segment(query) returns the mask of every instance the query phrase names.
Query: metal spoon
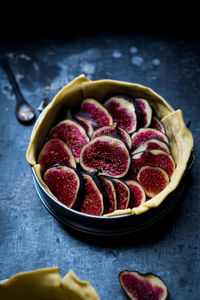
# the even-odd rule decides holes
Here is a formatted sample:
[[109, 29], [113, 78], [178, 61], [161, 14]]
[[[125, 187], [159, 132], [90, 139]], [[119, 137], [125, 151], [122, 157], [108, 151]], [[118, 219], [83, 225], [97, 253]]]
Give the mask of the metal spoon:
[[16, 116], [19, 121], [25, 125], [31, 124], [34, 121], [35, 117], [35, 113], [33, 109], [27, 102], [24, 98], [21, 92], [17, 82], [13, 73], [9, 65], [8, 61], [4, 58], [0, 60], [3, 68], [6, 73], [11, 84], [14, 92], [16, 96], [16, 106], [15, 110]]

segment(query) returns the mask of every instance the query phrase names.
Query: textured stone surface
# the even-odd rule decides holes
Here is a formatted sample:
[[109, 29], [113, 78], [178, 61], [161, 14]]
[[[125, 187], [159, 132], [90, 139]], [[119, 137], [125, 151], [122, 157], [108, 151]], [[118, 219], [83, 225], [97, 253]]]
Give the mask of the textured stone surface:
[[[90, 281], [94, 286], [103, 300], [110, 299], [123, 300], [124, 296], [118, 281], [118, 273], [125, 269], [135, 269], [143, 273], [152, 272], [160, 275], [169, 287], [170, 299], [182, 300], [190, 298], [197, 299], [200, 293], [199, 257], [200, 205], [199, 163], [197, 159], [194, 166], [182, 199], [172, 217], [168, 218], [163, 225], [151, 230], [150, 234], [127, 240], [107, 241], [86, 238], [81, 234], [77, 234], [66, 228], [52, 217], [42, 205], [34, 189], [31, 172], [29, 167], [25, 160], [25, 155], [32, 127], [25, 127], [17, 122], [14, 115], [15, 98], [2, 68], [0, 66], [0, 126], [1, 130], [0, 141], [0, 280], [19, 272], [44, 267], [59, 266], [63, 275], [70, 269], [74, 270], [80, 278]], [[186, 122], [191, 121], [191, 130], [195, 139], [195, 154], [200, 152], [199, 132], [200, 134], [199, 104], [200, 68], [199, 41], [190, 39], [127, 34], [113, 35], [103, 35], [99, 36], [79, 37], [63, 40], [49, 39], [25, 43], [17, 43], [1, 44], [0, 51], [1, 56], [6, 55], [9, 59], [25, 97], [32, 105], [36, 109], [45, 97], [51, 99], [62, 86], [83, 72], [91, 79], [111, 78], [144, 84], [152, 88], [168, 100], [175, 109], [182, 108]]]

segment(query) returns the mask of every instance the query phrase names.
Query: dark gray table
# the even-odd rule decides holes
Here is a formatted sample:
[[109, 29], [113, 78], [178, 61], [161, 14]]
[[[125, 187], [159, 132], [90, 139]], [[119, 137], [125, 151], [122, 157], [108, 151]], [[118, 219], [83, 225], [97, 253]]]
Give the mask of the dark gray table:
[[14, 116], [15, 96], [1, 67], [0, 70], [0, 175], [0, 280], [7, 278], [18, 272], [59, 265], [62, 276], [71, 269], [75, 271], [80, 278], [88, 280], [96, 289], [102, 299], [113, 299], [120, 300], [125, 298], [118, 281], [118, 273], [125, 269], [135, 269], [141, 272], [153, 272], [161, 276], [169, 287], [170, 299], [182, 300], [187, 299], [199, 299], [200, 295], [200, 241], [199, 237], [200, 223], [200, 204], [199, 163], [198, 159], [200, 148], [200, 113], [199, 104], [200, 94], [199, 90], [200, 82], [200, 40], [179, 37], [127, 34], [122, 34], [77, 37], [68, 40], [52, 38], [15, 43], [9, 42], [1, 45], [0, 53], [8, 58], [22, 89], [25, 98], [37, 109], [41, 101], [46, 97], [50, 99], [67, 83], [80, 74], [85, 73], [88, 78], [94, 79], [110, 78], [140, 83], [150, 87], [163, 96], [175, 109], [179, 108], [183, 110], [185, 121], [191, 121], [191, 130], [194, 136], [196, 161], [189, 178], [181, 200], [173, 215], [167, 218], [159, 230], [153, 229], [147, 234], [118, 241], [107, 241], [86, 237], [81, 234], [77, 234], [66, 228], [52, 217], [42, 205], [35, 191], [30, 169], [25, 159], [25, 155], [31, 132], [33, 126], [25, 127], [17, 122]]

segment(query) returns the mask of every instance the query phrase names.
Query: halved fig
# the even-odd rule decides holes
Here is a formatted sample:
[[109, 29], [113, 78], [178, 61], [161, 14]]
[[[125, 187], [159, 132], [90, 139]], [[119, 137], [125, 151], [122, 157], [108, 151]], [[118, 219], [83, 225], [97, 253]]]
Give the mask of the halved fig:
[[152, 111], [151, 107], [148, 102], [147, 100], [143, 99], [136, 99], [137, 102], [142, 112], [143, 118], [143, 123], [142, 127], [149, 127], [152, 119]]
[[118, 136], [118, 135], [122, 137], [127, 144], [130, 150], [132, 146], [132, 141], [130, 135], [123, 129], [118, 127], [116, 123], [112, 124], [114, 125], [109, 126], [105, 126], [97, 129], [93, 134], [91, 139], [93, 139], [97, 137], [105, 135], [112, 136]]
[[166, 285], [160, 277], [156, 275], [151, 273], [143, 274], [137, 271], [131, 271], [125, 270], [119, 273], [119, 280], [122, 287], [127, 296], [132, 300], [163, 300], [167, 299], [168, 294], [168, 290]]
[[77, 162], [79, 162], [80, 152], [84, 145], [88, 143], [89, 142], [89, 138], [86, 133], [83, 127], [70, 119], [59, 122], [55, 127], [54, 126], [51, 130], [48, 136], [50, 138], [57, 138], [61, 140], [67, 144], [71, 150], [73, 154], [76, 161]]
[[167, 153], [161, 150], [148, 150], [150, 151], [146, 151], [134, 154], [132, 157], [132, 163], [129, 171], [126, 178], [128, 180], [135, 180], [137, 179], [137, 175], [140, 169], [145, 166], [159, 167], [166, 171], [169, 176], [170, 177], [171, 177], [173, 173], [175, 168], [175, 164], [173, 159], [170, 154]]
[[91, 98], [88, 98], [84, 100], [81, 105], [81, 110], [88, 113], [92, 115], [92, 116], [100, 127], [104, 126], [108, 126], [113, 124], [113, 120], [112, 117], [108, 111], [102, 104], [95, 100]]
[[113, 121], [117, 123], [119, 127], [125, 130], [129, 133], [130, 133], [134, 132], [137, 128], [137, 116], [135, 107], [132, 101], [129, 101], [126, 96], [117, 95], [109, 98], [104, 104], [112, 116], [113, 117]]
[[104, 210], [104, 197], [100, 183], [94, 172], [90, 174], [88, 173], [83, 173], [84, 183], [84, 193], [83, 200], [80, 207], [80, 211], [87, 214], [92, 215], [100, 216], [103, 214]]
[[117, 199], [116, 190], [113, 181], [107, 177], [103, 176], [100, 176], [101, 181], [103, 186], [104, 187], [106, 192], [107, 206], [106, 212], [109, 213], [110, 213], [116, 210], [117, 208]]
[[80, 116], [76, 115], [74, 115], [74, 119], [84, 128], [89, 137], [91, 137], [94, 131], [93, 127], [92, 127], [91, 123], [84, 118]]
[[103, 167], [102, 175], [107, 175], [113, 177], [119, 178], [124, 176], [128, 171], [130, 164], [130, 157], [129, 152], [125, 144], [119, 139], [115, 137], [107, 136], [101, 136], [94, 139], [84, 146], [81, 151], [80, 156], [80, 163], [82, 168], [86, 171], [91, 172], [98, 169], [99, 167]]
[[67, 206], [71, 208], [73, 207], [73, 208], [77, 207], [79, 200], [79, 198], [81, 191], [83, 180], [81, 173], [79, 172], [75, 169], [71, 167], [62, 165], [56, 165], [47, 169], [44, 174], [44, 181], [47, 186], [54, 196], [61, 202]]
[[39, 154], [38, 159], [38, 163], [40, 164], [42, 172], [44, 170], [51, 165], [56, 164], [54, 163], [66, 164], [75, 168], [76, 166], [76, 162], [72, 153], [69, 147], [62, 141], [56, 138], [53, 138], [48, 141], [45, 144], [42, 148]]
[[123, 180], [119, 179], [113, 179], [114, 182], [117, 195], [117, 209], [125, 209], [129, 207], [130, 195], [130, 190], [127, 184]]
[[159, 119], [154, 116], [153, 115], [152, 120], [150, 126], [152, 128], [156, 129], [164, 134], [166, 133], [165, 130], [164, 126], [163, 125]]
[[167, 136], [161, 132], [155, 129], [151, 128], [141, 128], [140, 130], [132, 134], [132, 151], [133, 151], [146, 141], [149, 139], [155, 138], [160, 140], [168, 144], [169, 144], [169, 142]]
[[129, 208], [132, 208], [137, 207], [146, 201], [146, 195], [143, 187], [137, 182], [133, 180], [128, 180], [130, 181], [126, 181], [127, 185], [129, 186], [130, 192], [130, 197]]
[[160, 141], [162, 140], [154, 139], [149, 139], [140, 146], [133, 151], [133, 155], [134, 154], [148, 150], [152, 150], [155, 149], [164, 151], [168, 153], [170, 153], [170, 151], [168, 145], [164, 142]]
[[152, 198], [162, 191], [169, 183], [169, 177], [166, 171], [158, 167], [153, 167], [147, 166], [141, 168], [137, 176], [137, 178], [138, 182], [142, 185], [147, 195], [148, 196]]

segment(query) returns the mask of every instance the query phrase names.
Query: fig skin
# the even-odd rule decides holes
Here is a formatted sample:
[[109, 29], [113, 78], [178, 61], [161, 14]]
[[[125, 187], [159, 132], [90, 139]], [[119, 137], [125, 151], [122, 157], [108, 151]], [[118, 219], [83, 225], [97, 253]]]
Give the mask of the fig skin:
[[113, 177], [112, 181], [113, 180], [115, 186], [117, 198], [117, 209], [127, 209], [129, 207], [130, 197], [130, 190], [126, 182], [121, 179], [115, 179]]
[[89, 173], [83, 172], [85, 173], [82, 173], [84, 180], [84, 192], [82, 202], [80, 206], [80, 211], [86, 214], [98, 216], [100, 216], [104, 213], [104, 209], [105, 195], [101, 184], [99, 180], [96, 176], [96, 172]]
[[154, 116], [153, 115], [152, 120], [150, 126], [150, 127], [155, 129], [163, 133], [163, 134], [167, 134], [166, 133], [164, 126], [159, 119]]
[[65, 164], [66, 164], [75, 168], [76, 168], [76, 162], [72, 153], [69, 147], [62, 141], [56, 138], [53, 138], [46, 142], [42, 148], [38, 156], [38, 162], [40, 165], [42, 171], [46, 169], [50, 166], [56, 163]]
[[91, 137], [94, 131], [94, 130], [90, 122], [83, 118], [79, 116], [74, 116], [75, 121], [79, 123], [85, 130], [88, 136]]
[[102, 183], [103, 188], [105, 189], [106, 197], [106, 204], [107, 202], [106, 209], [106, 213], [110, 213], [114, 212], [117, 208], [117, 196], [116, 192], [115, 185], [112, 179], [106, 176], [99, 176], [100, 179]]
[[83, 190], [83, 178], [81, 173], [76, 169], [70, 166], [65, 165], [55, 164], [56, 165], [49, 166], [45, 171], [43, 177], [43, 179], [45, 183], [54, 196], [61, 202], [67, 206], [75, 209], [78, 207], [79, 203], [80, 196]]
[[86, 133], [83, 127], [75, 122], [71, 120], [68, 119], [60, 122], [55, 126], [52, 128], [48, 136], [49, 140], [51, 138], [58, 138], [67, 144], [71, 150], [73, 154], [76, 161], [77, 162], [79, 162], [80, 152], [84, 145], [88, 143], [89, 142], [89, 138]]
[[135, 106], [133, 102], [125, 96], [121, 95], [114, 95], [116, 96], [111, 96], [104, 104], [112, 116], [113, 117], [113, 121], [117, 123], [119, 127], [120, 127], [125, 130], [129, 133], [136, 131], [137, 127], [137, 116]]
[[84, 100], [81, 105], [81, 110], [92, 115], [92, 116], [98, 125], [99, 127], [112, 125], [113, 123], [113, 119], [112, 117], [106, 108], [100, 103], [94, 99], [90, 98], [88, 98]]
[[94, 139], [82, 148], [80, 155], [80, 164], [83, 169], [88, 172], [91, 172], [98, 169], [99, 167], [103, 167], [103, 171], [101, 175], [105, 175], [116, 178], [120, 178], [126, 175], [129, 169], [130, 163], [130, 155], [128, 150], [125, 144], [119, 139], [115, 137], [107, 136], [101, 136]]
[[144, 143], [134, 150], [132, 154], [134, 154], [145, 151], [149, 150], [153, 150], [153, 149], [157, 150], [161, 150], [166, 152], [166, 153], [170, 154], [170, 151], [168, 145], [166, 143], [154, 138], [155, 139], [150, 139], [144, 142]]
[[165, 135], [161, 132], [155, 129], [151, 128], [141, 128], [140, 130], [132, 134], [131, 139], [132, 137], [132, 152], [149, 139], [155, 138], [164, 142], [167, 144], [169, 144], [169, 141], [166, 135]]
[[166, 300], [168, 296], [168, 290], [166, 285], [162, 279], [158, 276], [152, 273], [148, 273], [144, 274], [137, 271], [131, 271], [125, 270], [120, 272], [118, 276], [121, 286], [123, 289], [126, 295], [132, 300]]
[[136, 101], [138, 104], [142, 112], [143, 118], [143, 123], [141, 127], [149, 127], [151, 123], [152, 117], [152, 111], [151, 107], [148, 102], [147, 100], [143, 99], [136, 99]]
[[98, 127], [99, 129], [99, 126], [96, 121], [91, 114], [84, 111], [78, 111], [73, 114], [73, 118], [76, 119], [77, 117], [82, 119], [83, 120], [84, 120], [89, 123], [90, 123], [90, 124], [93, 128], [95, 131]]
[[151, 167], [147, 166], [141, 168], [137, 176], [137, 178], [138, 182], [142, 185], [148, 197], [152, 198], [153, 197], [160, 193], [169, 183], [169, 177], [167, 173], [162, 169], [158, 167]]
[[173, 158], [167, 153], [161, 150], [148, 150], [150, 151], [146, 151], [134, 154], [132, 157], [132, 163], [128, 173], [126, 177], [126, 180], [135, 180], [137, 179], [137, 175], [140, 169], [145, 166], [158, 167], [159, 167], [166, 171], [169, 177], [171, 178], [175, 168], [175, 164]]
[[126, 183], [128, 186], [130, 190], [130, 199], [129, 206], [127, 207], [132, 208], [137, 207], [146, 201], [146, 195], [144, 189], [141, 185], [141, 184], [136, 181], [130, 180], [128, 181], [126, 181]]

